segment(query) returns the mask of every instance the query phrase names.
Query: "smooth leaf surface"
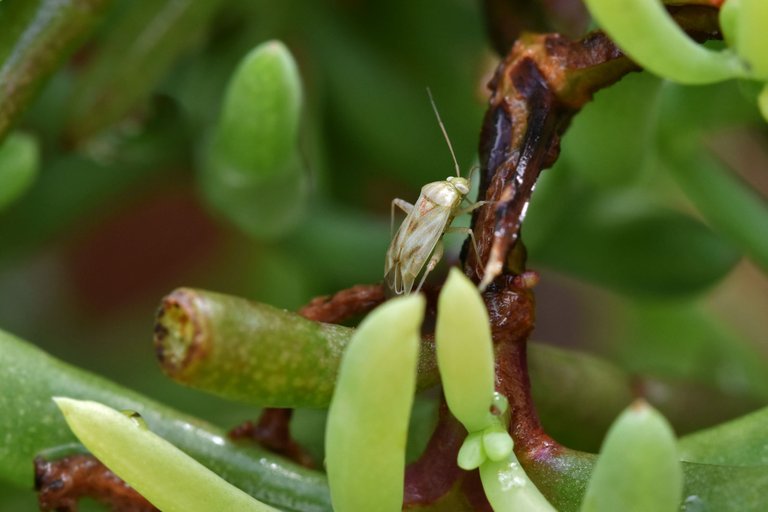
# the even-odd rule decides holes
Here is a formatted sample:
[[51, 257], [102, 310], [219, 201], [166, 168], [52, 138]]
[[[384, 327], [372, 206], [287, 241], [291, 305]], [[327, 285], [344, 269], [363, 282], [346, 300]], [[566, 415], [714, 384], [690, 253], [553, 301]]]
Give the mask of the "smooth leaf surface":
[[153, 433], [141, 423], [126, 415], [97, 402], [58, 397], [54, 399], [71, 429], [89, 451], [117, 475], [163, 512], [208, 512], [212, 510], [239, 512], [275, 512], [275, 509], [256, 500], [244, 492], [228, 483], [210, 470], [162, 438]]
[[418, 294], [388, 301], [367, 316], [355, 333], [343, 358], [333, 398], [329, 410], [326, 431], [326, 464], [334, 509], [339, 512], [371, 511], [392, 512], [401, 510], [405, 467], [405, 449], [408, 424], [416, 383], [416, 369], [419, 347], [419, 332], [424, 313], [425, 299]]
[[243, 230], [256, 237], [272, 237], [282, 234], [295, 226], [303, 211], [306, 202], [307, 180], [297, 146], [300, 108], [302, 101], [302, 88], [297, 66], [288, 49], [279, 41], [269, 41], [258, 46], [245, 56], [232, 77], [224, 100], [220, 119], [204, 158], [201, 180], [202, 189], [210, 203]]
[[482, 430], [491, 425], [495, 418], [490, 412], [493, 399], [495, 376], [494, 356], [488, 315], [485, 304], [476, 287], [459, 269], [453, 268], [438, 298], [438, 310], [435, 334], [438, 367], [447, 404], [453, 415], [471, 432]]
[[764, 408], [739, 418], [681, 438], [679, 444], [682, 460], [696, 463], [739, 466], [762, 466], [768, 473], [768, 408]]
[[644, 401], [637, 401], [623, 412], [609, 430], [591, 476], [581, 508], [582, 512], [645, 511], [670, 512], [678, 510], [682, 495], [683, 481], [682, 467], [679, 462], [676, 441], [673, 431], [664, 418]]

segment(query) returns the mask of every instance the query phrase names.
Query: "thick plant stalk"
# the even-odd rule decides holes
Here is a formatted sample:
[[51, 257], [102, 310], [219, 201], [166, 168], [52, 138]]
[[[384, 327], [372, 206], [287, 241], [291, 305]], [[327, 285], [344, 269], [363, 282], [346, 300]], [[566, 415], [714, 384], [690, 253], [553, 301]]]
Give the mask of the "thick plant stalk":
[[[162, 368], [170, 377], [184, 384], [234, 400], [270, 407], [326, 407], [330, 402], [342, 354], [355, 330], [347, 327], [313, 322], [293, 313], [242, 299], [206, 291], [181, 288], [164, 298], [159, 311], [155, 331], [155, 346]], [[420, 386], [424, 387], [436, 382], [435, 364], [426, 357], [420, 365]]]

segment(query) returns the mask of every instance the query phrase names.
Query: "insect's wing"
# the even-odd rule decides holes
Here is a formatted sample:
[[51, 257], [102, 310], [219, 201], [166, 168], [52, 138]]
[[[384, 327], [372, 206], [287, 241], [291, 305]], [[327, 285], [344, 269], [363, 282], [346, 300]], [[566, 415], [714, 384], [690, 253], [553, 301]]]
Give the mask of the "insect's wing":
[[403, 244], [407, 238], [405, 234], [411, 230], [410, 226], [418, 215], [416, 209], [413, 209], [407, 216], [398, 229], [389, 246], [386, 256], [384, 274], [386, 284], [389, 290], [395, 294], [399, 294], [408, 293], [413, 285], [413, 277], [406, 283], [401, 270], [401, 256]]
[[387, 283], [391, 290], [398, 294], [409, 293], [417, 276], [426, 263], [450, 220], [451, 216], [450, 208], [439, 206], [425, 198], [420, 198], [416, 206], [403, 223], [394, 238], [387, 256], [387, 263], [392, 262], [388, 271], [385, 276]]

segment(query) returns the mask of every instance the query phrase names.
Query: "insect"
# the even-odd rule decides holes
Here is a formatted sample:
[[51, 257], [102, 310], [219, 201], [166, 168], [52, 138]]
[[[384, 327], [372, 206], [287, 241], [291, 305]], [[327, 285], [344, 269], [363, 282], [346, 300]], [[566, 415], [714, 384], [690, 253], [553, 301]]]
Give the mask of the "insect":
[[385, 267], [385, 283], [390, 294], [407, 294], [411, 292], [415, 281], [425, 264], [426, 268], [416, 289], [419, 291], [427, 276], [435, 267], [443, 255], [442, 237], [447, 232], [458, 232], [470, 235], [476, 253], [477, 245], [471, 229], [450, 226], [455, 217], [470, 212], [486, 203], [486, 201], [475, 202], [462, 209], [462, 202], [468, 201], [467, 196], [470, 190], [470, 178], [461, 177], [458, 163], [450, 141], [431, 94], [428, 89], [429, 97], [440, 127], [447, 143], [455, 166], [456, 176], [449, 176], [446, 180], [429, 183], [422, 187], [420, 194], [414, 205], [398, 198], [394, 199], [391, 204], [391, 218], [393, 223], [395, 205], [408, 214], [393, 238], [386, 254]]

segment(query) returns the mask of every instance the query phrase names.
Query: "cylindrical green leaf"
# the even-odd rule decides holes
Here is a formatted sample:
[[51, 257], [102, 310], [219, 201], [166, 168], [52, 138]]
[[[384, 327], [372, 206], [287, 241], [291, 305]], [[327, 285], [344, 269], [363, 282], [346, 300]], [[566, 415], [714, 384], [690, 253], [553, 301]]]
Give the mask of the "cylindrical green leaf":
[[0, 330], [0, 433], [0, 480], [24, 489], [29, 489], [34, 478], [32, 461], [36, 454], [48, 448], [74, 442], [75, 438], [66, 426], [62, 416], [50, 398], [55, 395], [64, 395], [80, 399], [95, 400], [120, 410], [127, 409], [139, 412], [153, 430], [233, 484], [259, 499], [286, 511], [331, 511], [330, 500], [325, 477], [317, 472], [308, 470], [263, 450], [231, 441], [221, 429], [181, 413], [104, 379], [56, 360], [35, 347]]
[[[768, 3], [764, 0], [739, 0], [735, 8], [738, 12], [735, 30], [735, 45], [738, 55], [747, 62], [751, 76], [768, 82], [768, 29]], [[734, 0], [727, 0], [725, 5], [729, 4]]]
[[498, 461], [487, 460], [480, 467], [480, 476], [485, 493], [495, 512], [557, 512], [541, 493], [529, 478], [518, 461], [513, 451], [505, 459]]
[[388, 301], [368, 315], [356, 332], [343, 358], [336, 389], [329, 409], [326, 434], [326, 464], [334, 509], [338, 512], [394, 512], [402, 509], [405, 462], [405, 451], [408, 423], [416, 381], [416, 369], [420, 339], [420, 326], [423, 318], [425, 301], [421, 295], [412, 295]]
[[660, 0], [585, 0], [592, 15], [606, 32], [628, 56], [640, 65], [657, 75], [680, 83], [693, 84], [709, 83], [737, 77], [746, 76], [747, 72], [735, 54], [727, 51], [719, 52], [710, 50], [697, 43], [682, 31], [667, 12]]
[[438, 300], [438, 311], [435, 335], [438, 365], [447, 404], [453, 415], [471, 432], [482, 430], [491, 425], [495, 418], [490, 411], [493, 399], [495, 376], [494, 359], [489, 320], [486, 307], [475, 285], [455, 267], [450, 273]]
[[0, 212], [4, 209], [27, 190], [32, 183], [37, 173], [39, 157], [39, 151], [36, 141], [32, 137], [15, 132], [0, 144]]
[[159, 509], [165, 512], [209, 512], [213, 510], [237, 512], [242, 511], [269, 512], [275, 509], [256, 500], [241, 490], [230, 484], [191, 457], [128, 416], [97, 402], [61, 398], [53, 398], [61, 410], [70, 428], [85, 446], [105, 465]]
[[203, 190], [210, 203], [242, 229], [255, 236], [264, 237], [279, 235], [295, 225], [303, 211], [307, 182], [297, 144], [302, 91], [297, 67], [288, 49], [279, 41], [270, 41], [258, 46], [245, 57], [232, 77], [225, 97], [220, 120], [206, 153], [201, 176]]
[[[155, 329], [155, 349], [162, 368], [173, 379], [188, 386], [230, 399], [260, 406], [281, 407], [327, 407], [331, 400], [342, 356], [355, 331], [349, 327], [310, 321], [295, 313], [241, 298], [198, 289], [180, 288], [165, 297], [158, 311]], [[425, 352], [420, 359], [418, 386], [422, 388], [435, 384], [437, 379], [433, 352]]]
[[683, 473], [674, 433], [664, 417], [643, 401], [637, 401], [622, 413], [608, 432], [587, 488], [582, 507], [582, 512], [649, 511], [659, 512], [679, 510], [683, 487]]

